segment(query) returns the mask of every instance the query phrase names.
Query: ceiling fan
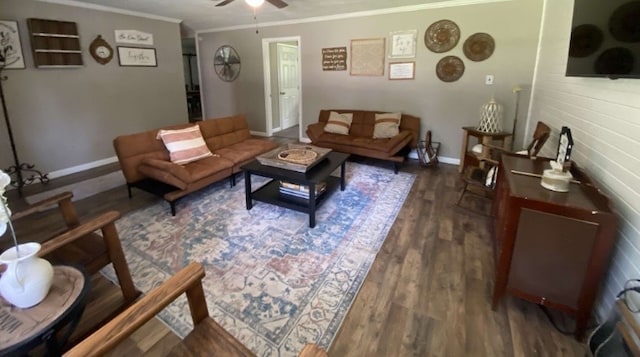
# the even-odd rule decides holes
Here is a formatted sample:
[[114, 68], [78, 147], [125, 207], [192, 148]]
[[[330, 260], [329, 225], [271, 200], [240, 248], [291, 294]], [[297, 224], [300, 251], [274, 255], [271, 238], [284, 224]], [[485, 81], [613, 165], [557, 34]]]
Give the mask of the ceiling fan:
[[[249, 5], [253, 7], [257, 7], [263, 4], [265, 1], [277, 7], [278, 8], [283, 8], [288, 6], [288, 4], [282, 0], [245, 0]], [[224, 6], [234, 1], [235, 0], [223, 0], [223, 1], [217, 4], [216, 6]]]

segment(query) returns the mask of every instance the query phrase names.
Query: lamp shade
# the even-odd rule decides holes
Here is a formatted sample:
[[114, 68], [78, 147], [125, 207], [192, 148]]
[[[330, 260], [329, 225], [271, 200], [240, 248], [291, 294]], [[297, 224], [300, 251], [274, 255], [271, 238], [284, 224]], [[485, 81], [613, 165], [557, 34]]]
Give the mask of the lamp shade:
[[503, 106], [496, 102], [493, 97], [489, 102], [483, 105], [481, 109], [481, 118], [477, 130], [484, 132], [495, 133], [502, 131], [502, 126]]

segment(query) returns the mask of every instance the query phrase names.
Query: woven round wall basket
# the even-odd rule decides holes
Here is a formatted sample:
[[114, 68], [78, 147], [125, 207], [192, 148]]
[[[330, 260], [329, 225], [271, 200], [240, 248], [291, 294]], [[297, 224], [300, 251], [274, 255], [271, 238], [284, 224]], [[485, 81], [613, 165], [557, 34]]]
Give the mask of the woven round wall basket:
[[424, 40], [426, 47], [433, 52], [442, 53], [450, 50], [456, 46], [460, 38], [460, 30], [455, 22], [448, 20], [440, 20], [430, 25], [426, 31], [425, 30]]
[[488, 58], [493, 54], [495, 47], [495, 42], [493, 38], [489, 34], [483, 33], [475, 33], [465, 40], [463, 47], [463, 52], [467, 58], [473, 61], [482, 61]]
[[457, 56], [446, 56], [439, 61], [436, 66], [436, 73], [439, 79], [445, 82], [452, 82], [456, 81], [463, 75], [465, 68], [463, 61]]
[[497, 103], [493, 97], [489, 102], [483, 105], [481, 109], [481, 119], [479, 124], [477, 130], [484, 132], [493, 133], [497, 133], [501, 131], [503, 109], [502, 105]]

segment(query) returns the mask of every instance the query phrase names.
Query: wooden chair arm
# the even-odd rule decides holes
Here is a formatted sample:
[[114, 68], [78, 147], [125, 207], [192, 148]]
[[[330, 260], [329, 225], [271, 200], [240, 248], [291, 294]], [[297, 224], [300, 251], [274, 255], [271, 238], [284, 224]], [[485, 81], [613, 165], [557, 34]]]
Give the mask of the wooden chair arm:
[[39, 256], [45, 256], [55, 250], [63, 246], [89, 234], [97, 230], [112, 224], [120, 217], [120, 213], [117, 211], [109, 211], [98, 216], [62, 234], [50, 239], [43, 243], [40, 251], [39, 252]]
[[[146, 295], [97, 331], [65, 353], [64, 356], [76, 356], [80, 357], [91, 356], [100, 356], [111, 350], [162, 310], [179, 296], [186, 292], [189, 298], [189, 292], [198, 287], [202, 290], [201, 281], [205, 275], [203, 267], [198, 263], [191, 263], [160, 285], [152, 290]], [[191, 298], [188, 304], [192, 307]], [[204, 304], [206, 312], [206, 302]]]
[[17, 220], [35, 213], [44, 211], [53, 205], [58, 205], [64, 220], [68, 227], [72, 227], [78, 225], [79, 221], [74, 207], [71, 200], [74, 195], [70, 192], [64, 192], [37, 202], [31, 205], [26, 209], [12, 214], [12, 220]]

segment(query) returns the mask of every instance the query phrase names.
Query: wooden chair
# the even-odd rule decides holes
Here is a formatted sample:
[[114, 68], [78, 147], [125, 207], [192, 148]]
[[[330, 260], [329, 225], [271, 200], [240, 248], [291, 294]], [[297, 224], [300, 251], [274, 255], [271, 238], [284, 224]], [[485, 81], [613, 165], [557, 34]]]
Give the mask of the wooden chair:
[[[493, 193], [498, 171], [497, 169], [499, 156], [503, 154], [510, 155], [523, 155], [535, 158], [548, 139], [551, 131], [550, 127], [539, 121], [533, 134], [532, 140], [524, 150], [516, 152], [511, 152], [497, 146], [487, 145], [490, 151], [490, 158], [479, 158], [480, 166], [471, 166], [466, 168], [462, 174], [462, 178], [464, 185], [456, 203], [457, 206], [464, 208], [461, 204], [463, 197], [466, 192], [476, 193], [484, 197], [493, 198]], [[471, 189], [475, 186], [475, 190]]]
[[74, 265], [82, 267], [91, 275], [98, 273], [100, 269], [107, 265], [112, 264], [117, 276], [122, 293], [122, 301], [118, 301], [119, 307], [112, 311], [103, 311], [104, 307], [95, 310], [100, 312], [91, 317], [97, 319], [82, 333], [87, 334], [134, 302], [140, 294], [134, 286], [115, 225], [115, 221], [120, 217], [120, 213], [116, 211], [110, 211], [99, 215], [84, 222], [80, 221], [71, 199], [73, 195], [68, 191], [36, 203], [23, 210], [12, 215], [12, 221], [18, 222], [28, 216], [49, 209], [53, 206], [57, 205], [64, 221], [64, 229], [40, 240], [42, 245], [39, 255], [53, 264], [59, 264]]
[[[186, 293], [194, 328], [186, 337], [168, 353], [172, 356], [255, 356], [251, 351], [209, 317], [207, 304], [205, 299], [201, 281], [205, 275], [203, 267], [198, 263], [191, 263], [159, 286], [155, 288], [126, 310], [93, 334], [65, 353], [64, 356], [75, 357], [99, 356], [111, 351], [135, 331], [142, 326], [183, 293]], [[315, 344], [307, 344], [299, 356], [310, 357], [326, 357], [327, 353]]]

